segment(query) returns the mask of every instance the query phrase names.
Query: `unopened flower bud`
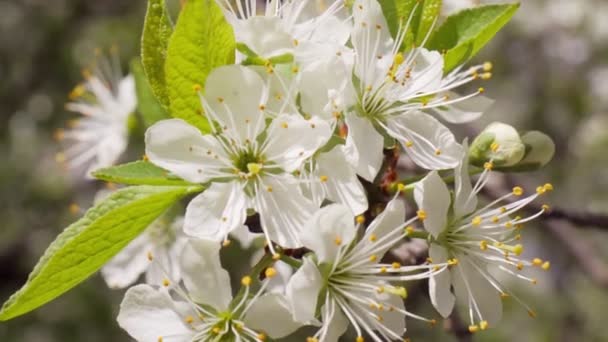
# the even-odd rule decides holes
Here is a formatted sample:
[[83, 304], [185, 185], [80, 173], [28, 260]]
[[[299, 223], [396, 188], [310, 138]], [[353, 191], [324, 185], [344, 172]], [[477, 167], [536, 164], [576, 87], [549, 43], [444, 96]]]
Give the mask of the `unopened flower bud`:
[[476, 138], [471, 145], [470, 150], [470, 159], [472, 164], [482, 167], [487, 161], [492, 161], [492, 164], [500, 167], [511, 166], [516, 164], [524, 157], [526, 149], [517, 131], [511, 126], [500, 122], [496, 122], [487, 126]]

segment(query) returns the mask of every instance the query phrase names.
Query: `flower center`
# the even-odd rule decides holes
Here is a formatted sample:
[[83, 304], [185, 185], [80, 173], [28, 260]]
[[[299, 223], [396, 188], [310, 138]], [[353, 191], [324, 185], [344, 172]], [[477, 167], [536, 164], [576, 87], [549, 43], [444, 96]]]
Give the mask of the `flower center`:
[[246, 174], [256, 175], [262, 172], [263, 166], [263, 158], [257, 153], [251, 150], [246, 151], [242, 152], [233, 158], [233, 162], [235, 167], [235, 171]]

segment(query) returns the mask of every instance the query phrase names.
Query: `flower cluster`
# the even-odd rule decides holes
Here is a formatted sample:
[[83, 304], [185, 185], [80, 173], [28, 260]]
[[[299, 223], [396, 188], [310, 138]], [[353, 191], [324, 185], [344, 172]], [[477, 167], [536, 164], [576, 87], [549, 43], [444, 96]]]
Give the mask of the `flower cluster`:
[[[268, 1], [262, 10], [256, 1], [216, 0], [236, 37], [235, 64], [217, 67], [208, 74], [204, 87], [194, 86], [210, 130], [205, 132], [181, 119], [158, 120], [145, 133], [146, 160], [182, 180], [205, 188], [188, 202], [183, 217], [163, 215], [101, 270], [110, 287], [128, 287], [145, 271], [147, 284], [136, 285], [127, 291], [118, 316], [119, 325], [138, 341], [261, 341], [285, 337], [304, 325], [316, 327], [306, 341], [336, 341], [351, 326], [358, 340], [395, 341], [404, 339], [406, 317], [433, 324], [437, 321], [406, 310], [407, 282], [428, 279], [430, 300], [441, 316], [448, 317], [459, 300], [467, 309], [470, 332], [482, 331], [498, 323], [502, 310], [501, 298], [513, 297], [533, 315], [533, 310], [509, 290], [502, 273], [535, 284], [536, 280], [523, 272], [534, 267], [547, 270], [550, 262], [524, 257], [520, 231], [523, 225], [549, 209], [545, 204], [526, 217], [532, 202], [553, 188], [548, 183], [527, 195], [521, 187], [485, 204], [479, 197], [494, 171], [547, 163], [547, 155], [531, 160], [536, 147], [525, 143], [514, 128], [500, 123], [491, 124], [470, 146], [466, 140], [461, 144], [446, 124], [462, 124], [478, 119], [492, 104], [477, 83], [491, 78], [492, 63], [457, 67], [445, 73], [445, 54], [425, 48], [432, 30], [416, 45], [408, 46], [415, 14], [403, 19], [393, 35], [378, 0], [330, 1]], [[67, 152], [74, 167], [96, 158], [92, 169], [113, 164], [126, 145], [126, 119], [135, 106], [132, 78], [108, 82], [93, 76], [74, 91], [80, 100], [67, 106], [88, 116], [75, 129], [61, 134], [78, 142]], [[241, 279], [240, 290], [233, 293], [229, 274], [220, 264], [220, 247], [229, 245], [232, 237], [249, 241], [262, 235], [267, 248], [250, 273]], [[388, 251], [411, 239], [421, 239], [428, 247], [428, 259], [416, 265], [396, 260]], [[416, 168], [427, 173], [408, 185], [397, 181], [388, 155], [410, 160]], [[406, 214], [408, 196], [418, 208]]]

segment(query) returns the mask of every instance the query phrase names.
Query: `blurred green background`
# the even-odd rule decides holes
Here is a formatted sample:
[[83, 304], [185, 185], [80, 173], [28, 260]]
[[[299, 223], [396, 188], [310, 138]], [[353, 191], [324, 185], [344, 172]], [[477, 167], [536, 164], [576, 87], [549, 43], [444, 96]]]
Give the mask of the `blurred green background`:
[[[53, 139], [53, 132], [74, 116], [63, 109], [68, 93], [81, 80], [80, 69], [92, 61], [95, 47], [118, 46], [125, 70], [129, 59], [138, 55], [140, 34], [145, 10], [145, 1], [106, 0], [102, 1], [68, 0], [0, 0], [0, 155], [3, 159], [0, 165], [0, 300], [4, 299], [21, 286], [40, 255], [59, 232], [80, 214], [68, 210], [73, 202], [84, 208], [90, 205], [95, 191], [104, 185], [83, 181], [74, 181], [54, 160], [59, 147]], [[556, 158], [544, 171], [497, 179], [497, 183], [509, 185], [513, 182], [530, 186], [550, 181], [557, 187], [549, 202], [552, 206], [583, 213], [589, 212], [608, 214], [608, 4], [606, 0], [524, 0], [518, 15], [476, 59], [480, 61], [491, 60], [495, 66], [494, 77], [484, 85], [488, 95], [496, 100], [496, 105], [480, 121], [461, 130], [474, 133], [493, 121], [504, 121], [521, 130], [539, 129], [553, 137], [557, 145]], [[515, 292], [539, 313], [533, 321], [517, 303], [507, 302], [502, 325], [472, 338], [479, 341], [608, 341], [608, 328], [604, 322], [604, 310], [608, 305], [608, 226], [602, 229], [576, 226], [567, 222], [551, 220], [528, 226], [525, 237], [530, 256], [539, 256], [553, 261], [551, 270], [541, 275], [537, 287], [514, 282]], [[46, 306], [25, 316], [0, 324], [0, 341], [52, 342], [59, 341], [130, 341], [114, 322], [123, 292], [109, 290], [98, 275]], [[431, 329], [420, 322], [409, 321], [408, 335], [414, 341], [456, 341], [453, 334], [445, 332], [441, 324]], [[432, 316], [427, 297], [421, 295], [409, 301], [408, 308]], [[143, 148], [136, 144], [129, 153], [131, 157], [141, 156]], [[175, 8], [179, 3], [169, 0]]]

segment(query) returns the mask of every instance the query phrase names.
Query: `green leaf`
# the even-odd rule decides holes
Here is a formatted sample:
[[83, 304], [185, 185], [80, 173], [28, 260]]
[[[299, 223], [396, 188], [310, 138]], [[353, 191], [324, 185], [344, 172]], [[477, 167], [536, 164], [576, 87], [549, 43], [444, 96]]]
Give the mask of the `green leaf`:
[[201, 191], [201, 187], [177, 186], [154, 187], [149, 185], [122, 189], [116, 192], [86, 213], [82, 218], [65, 229], [48, 248], [31, 273], [26, 284], [5, 303], [0, 312], [0, 320], [4, 321], [22, 315], [43, 305], [69, 290], [93, 274], [177, 201], [188, 194]]
[[169, 118], [169, 116], [160, 104], [154, 95], [146, 77], [141, 63], [138, 59], [134, 59], [130, 64], [131, 68], [130, 68], [135, 80], [136, 88], [138, 112], [140, 113], [146, 127], [150, 126], [156, 122], [163, 119]]
[[423, 43], [426, 36], [433, 28], [433, 26], [441, 10], [442, 0], [379, 0], [392, 36], [396, 38], [401, 22], [404, 26], [411, 16], [412, 17], [402, 48], [409, 49], [414, 43], [419, 46]]
[[169, 94], [171, 115], [184, 120], [206, 132], [210, 131], [209, 125], [203, 114], [201, 103], [195, 88], [204, 85], [207, 76], [213, 68], [234, 63], [235, 51], [235, 40], [232, 28], [225, 19], [221, 10], [214, 0], [189, 0], [182, 9], [174, 33], [170, 39], [165, 67], [167, 85]]
[[172, 174], [168, 171], [157, 166], [149, 162], [143, 161], [137, 161], [94, 171], [93, 176], [98, 179], [109, 182], [116, 183], [134, 185], [195, 185], [184, 180]]
[[141, 45], [141, 55], [143, 67], [151, 87], [154, 94], [162, 105], [167, 108], [169, 107], [169, 98], [166, 87], [165, 76], [165, 62], [167, 51], [168, 43], [173, 31], [173, 25], [166, 7], [165, 0], [149, 0], [143, 29]]
[[519, 3], [505, 4], [483, 6], [467, 9], [447, 18], [443, 25], [436, 31], [428, 47], [433, 50], [446, 51], [444, 68], [445, 72], [449, 72], [457, 66], [464, 63], [477, 54], [480, 49], [511, 19], [519, 7]]

